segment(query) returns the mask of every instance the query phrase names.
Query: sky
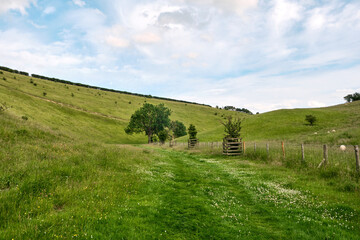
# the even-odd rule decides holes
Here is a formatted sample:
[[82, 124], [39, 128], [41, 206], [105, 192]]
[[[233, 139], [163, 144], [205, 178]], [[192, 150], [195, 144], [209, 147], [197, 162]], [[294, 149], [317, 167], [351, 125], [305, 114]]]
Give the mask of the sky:
[[284, 108], [304, 108], [328, 106], [344, 103], [344, 96], [360, 90], [360, 0], [328, 0], [151, 0], [0, 0], [0, 65], [41, 75], [113, 89], [196, 102], [221, 107], [230, 105], [260, 113]]

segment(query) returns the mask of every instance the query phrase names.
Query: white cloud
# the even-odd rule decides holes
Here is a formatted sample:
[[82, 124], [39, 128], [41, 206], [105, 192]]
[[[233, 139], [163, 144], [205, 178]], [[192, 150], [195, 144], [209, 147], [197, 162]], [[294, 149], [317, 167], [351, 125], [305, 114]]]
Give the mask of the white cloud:
[[129, 42], [126, 38], [123, 37], [124, 30], [122, 26], [118, 25], [116, 25], [107, 30], [107, 34], [105, 36], [105, 40], [107, 44], [113, 47], [118, 48], [123, 48], [128, 47], [130, 43]]
[[195, 59], [198, 58], [198, 53], [193, 52], [189, 52], [187, 55], [187, 57], [191, 59]]
[[129, 42], [125, 39], [120, 37], [112, 36], [111, 35], [104, 38], [106, 39], [106, 43], [111, 46], [113, 47], [120, 48], [124, 48], [129, 46]]
[[134, 40], [138, 43], [157, 43], [161, 41], [161, 39], [159, 35], [151, 32], [143, 32], [145, 33], [138, 34], [134, 36]]
[[308, 107], [315, 108], [325, 107], [327, 105], [324, 103], [319, 101], [311, 100], [312, 101], [308, 101]]
[[15, 10], [19, 11], [22, 15], [26, 14], [26, 8], [29, 8], [31, 4], [36, 4], [36, 0], [2, 0], [0, 4], [0, 14], [4, 13], [10, 10]]
[[30, 21], [28, 22], [36, 28], [39, 29], [45, 29], [48, 28], [44, 25], [40, 25], [33, 22], [34, 21]]
[[43, 12], [45, 15], [51, 14], [55, 12], [56, 10], [56, 8], [52, 6], [48, 6], [50, 7], [46, 7]]
[[193, 5], [193, 4], [197, 5], [212, 6], [222, 11], [227, 13], [230, 12], [234, 12], [240, 15], [242, 15], [246, 10], [257, 7], [258, 3], [258, 0], [178, 0], [178, 2], [185, 2], [188, 4]]
[[73, 3], [78, 6], [80, 7], [84, 7], [86, 4], [86, 2], [82, 0], [73, 0]]

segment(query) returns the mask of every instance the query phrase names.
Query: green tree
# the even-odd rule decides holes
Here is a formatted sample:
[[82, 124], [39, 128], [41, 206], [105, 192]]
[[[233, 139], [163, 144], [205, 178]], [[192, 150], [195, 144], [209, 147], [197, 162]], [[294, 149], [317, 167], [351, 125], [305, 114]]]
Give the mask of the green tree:
[[197, 131], [195, 125], [191, 124], [190, 125], [188, 129], [189, 138], [192, 139], [196, 139]]
[[186, 130], [186, 126], [181, 122], [177, 120], [175, 121], [171, 121], [170, 128], [173, 132], [174, 137], [177, 138], [183, 136], [185, 136], [187, 134]]
[[316, 116], [312, 115], [306, 115], [305, 121], [306, 119], [307, 123], [308, 121], [310, 125], [313, 126], [314, 124], [317, 120]]
[[343, 98], [348, 102], [359, 101], [360, 99], [360, 93], [356, 92], [353, 94], [349, 94]]
[[238, 119], [233, 120], [232, 116], [229, 116], [226, 122], [222, 122], [222, 125], [224, 125], [225, 129], [226, 136], [224, 137], [229, 138], [238, 138], [240, 137], [241, 125], [241, 121], [242, 120]]
[[164, 129], [170, 125], [170, 121], [169, 117], [171, 113], [170, 109], [164, 106], [164, 104], [155, 105], [147, 103], [145, 103], [140, 109], [136, 110], [134, 114], [131, 117], [130, 121], [128, 125], [125, 129], [125, 132], [128, 134], [145, 132], [148, 137], [148, 143], [152, 143], [152, 137], [154, 134], [158, 135], [160, 131], [164, 130]]

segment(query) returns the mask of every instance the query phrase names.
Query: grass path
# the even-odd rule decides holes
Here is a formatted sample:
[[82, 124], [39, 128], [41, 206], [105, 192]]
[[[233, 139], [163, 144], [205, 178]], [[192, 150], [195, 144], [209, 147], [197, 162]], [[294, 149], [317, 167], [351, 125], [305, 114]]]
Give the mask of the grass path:
[[[1, 164], [0, 181], [0, 239], [360, 239], [360, 209], [357, 192], [348, 193], [334, 192], [331, 196], [331, 186], [321, 186], [319, 191], [313, 187], [321, 182], [287, 168], [259, 164], [236, 158], [229, 158], [218, 155], [208, 155], [144, 145], [136, 146], [87, 143], [76, 145], [54, 142], [48, 143], [38, 143], [36, 146], [4, 142], [5, 152], [0, 149]], [[51, 137], [44, 138], [44, 142], [48, 142]]]
[[[358, 221], [359, 213], [345, 206], [327, 206], [324, 202], [317, 204], [318, 199], [310, 193], [284, 187], [275, 181], [262, 179], [262, 174], [256, 171], [258, 167], [246, 162], [242, 163], [220, 159], [211, 159], [180, 152], [156, 149], [162, 155], [149, 171], [143, 173], [146, 180], [143, 189], [139, 189], [139, 194], [129, 201], [129, 205], [136, 217], [136, 231], [126, 234], [132, 238], [139, 238], [198, 239], [315, 239], [335, 238], [357, 239], [359, 235], [359, 228], [350, 224]], [[124, 222], [124, 226], [129, 224]]]

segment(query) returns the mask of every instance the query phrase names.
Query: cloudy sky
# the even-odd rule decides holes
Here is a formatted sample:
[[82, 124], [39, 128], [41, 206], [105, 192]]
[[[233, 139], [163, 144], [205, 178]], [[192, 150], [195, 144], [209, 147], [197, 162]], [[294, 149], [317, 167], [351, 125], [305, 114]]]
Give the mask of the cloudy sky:
[[136, 0], [0, 0], [0, 65], [52, 77], [120, 90], [198, 102], [220, 107], [227, 105], [247, 108], [254, 112], [263, 112], [283, 108], [318, 107], [344, 103], [343, 96], [360, 90], [360, 1], [328, 0]]

